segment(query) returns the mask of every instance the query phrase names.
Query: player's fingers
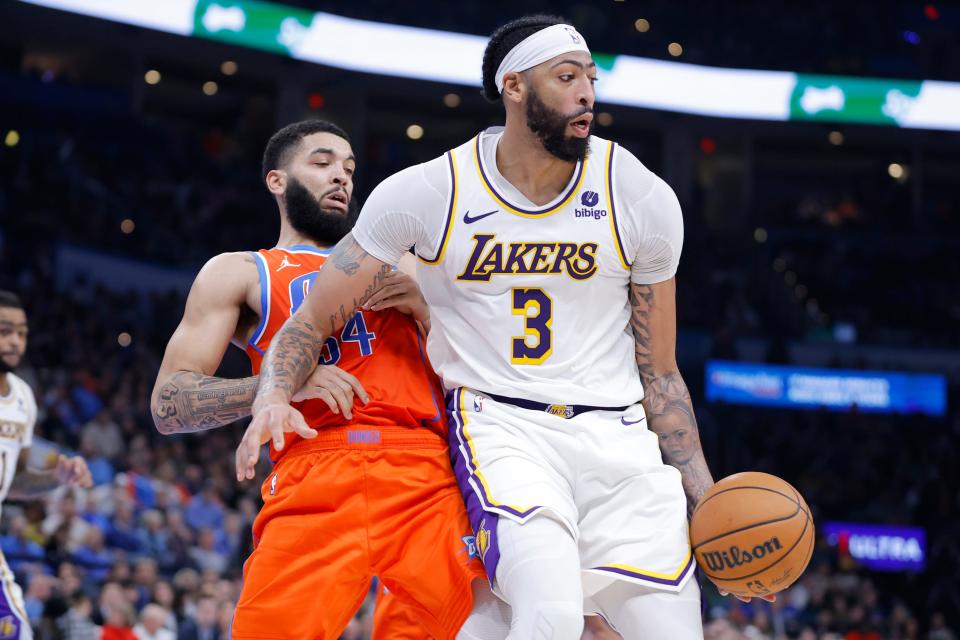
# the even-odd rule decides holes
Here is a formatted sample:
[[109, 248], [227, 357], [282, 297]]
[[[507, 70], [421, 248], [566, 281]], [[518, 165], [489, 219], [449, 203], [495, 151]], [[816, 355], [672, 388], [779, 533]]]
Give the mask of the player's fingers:
[[254, 479], [256, 466], [259, 459], [261, 448], [261, 444], [256, 440], [251, 439], [247, 445], [246, 457], [244, 461], [244, 479]]
[[382, 299], [368, 308], [372, 311], [379, 311], [391, 308], [398, 307], [402, 305], [409, 304], [410, 298], [405, 292]]
[[339, 409], [333, 395], [325, 388], [321, 388], [317, 387], [315, 398], [322, 400], [330, 409], [335, 414], [339, 414]]
[[399, 294], [403, 292], [403, 287], [395, 284], [385, 284], [371, 295], [365, 302], [364, 306], [372, 309], [375, 304], [377, 304], [385, 299]]
[[337, 375], [349, 385], [357, 397], [366, 405], [369, 401], [369, 396], [360, 382], [356, 377], [347, 372], [337, 368]]
[[310, 439], [314, 438], [318, 435], [316, 430], [310, 427], [306, 422], [302, 414], [298, 410], [291, 417], [289, 422], [293, 432], [305, 439]]
[[771, 594], [763, 596], [762, 595], [762, 599], [772, 603], [776, 601], [778, 599], [777, 598], [776, 594]]
[[245, 480], [248, 461], [250, 457], [251, 433], [253, 424], [250, 429], [248, 429], [237, 448], [236, 453], [236, 472], [238, 482]]
[[269, 432], [274, 446], [277, 450], [282, 450], [284, 443], [284, 428], [282, 418], [281, 420], [273, 419], [268, 425]]
[[351, 419], [352, 415], [351, 411], [353, 402], [353, 395], [352, 388], [338, 380], [328, 382], [327, 391], [331, 394], [339, 407], [341, 412], [346, 419]]

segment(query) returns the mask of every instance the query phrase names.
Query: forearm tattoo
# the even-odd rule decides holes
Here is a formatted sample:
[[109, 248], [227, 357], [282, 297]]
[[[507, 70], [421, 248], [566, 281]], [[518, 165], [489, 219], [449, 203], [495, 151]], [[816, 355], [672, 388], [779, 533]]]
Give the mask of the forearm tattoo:
[[658, 435], [664, 461], [680, 470], [684, 489], [688, 499], [688, 511], [692, 511], [708, 488], [714, 484], [704, 456], [689, 391], [679, 371], [675, 369], [658, 374], [654, 366], [649, 319], [655, 301], [653, 287], [646, 285], [631, 285], [630, 290], [630, 301], [632, 312], [630, 322], [635, 338], [635, 354], [645, 394], [642, 403], [646, 413], [649, 428]]
[[[353, 238], [352, 234], [348, 234], [337, 244], [330, 257], [333, 266], [350, 277], [355, 276], [362, 262], [371, 257]], [[384, 279], [391, 271], [390, 265], [382, 265], [361, 296], [353, 299], [352, 307], [348, 310], [344, 304], [334, 313], [329, 316], [328, 321], [329, 335], [332, 335], [349, 320], [355, 312], [373, 293], [379, 289]]]
[[18, 469], [9, 489], [10, 498], [28, 499], [42, 495], [56, 488], [59, 484], [54, 469], [40, 470], [25, 468]]
[[[302, 318], [300, 312], [293, 315], [272, 339], [261, 369], [258, 397], [278, 390], [288, 398], [300, 387], [316, 366], [325, 340], [343, 326], [355, 312], [380, 286], [391, 269], [390, 265], [382, 265], [359, 297], [354, 297], [350, 305], [341, 304], [338, 310], [329, 315], [326, 326], [321, 328]], [[351, 278], [356, 277], [363, 262], [373, 258], [348, 234], [336, 246], [328, 259], [329, 264]]]
[[256, 376], [240, 379], [224, 379], [187, 371], [178, 371], [160, 388], [153, 417], [158, 430], [163, 434], [193, 433], [223, 426], [250, 415], [258, 381]]

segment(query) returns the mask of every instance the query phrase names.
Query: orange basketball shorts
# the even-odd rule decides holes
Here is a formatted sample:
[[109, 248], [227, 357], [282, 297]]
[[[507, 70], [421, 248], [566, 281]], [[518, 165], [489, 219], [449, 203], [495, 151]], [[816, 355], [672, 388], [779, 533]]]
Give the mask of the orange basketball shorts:
[[[485, 578], [460, 493], [451, 466], [446, 443], [434, 434], [404, 430], [323, 430], [316, 439], [297, 443], [282, 457], [261, 487], [264, 505], [253, 526], [254, 550], [244, 566], [244, 583], [233, 621], [233, 638], [240, 640], [336, 640], [363, 601], [376, 574], [397, 600], [398, 624], [412, 614], [429, 638], [453, 639], [472, 608], [471, 581]], [[389, 614], [376, 625], [375, 638], [392, 638]]]
[[392, 593], [381, 583], [377, 588], [372, 631], [372, 638], [376, 640], [435, 640], [425, 630], [419, 620], [416, 610]]

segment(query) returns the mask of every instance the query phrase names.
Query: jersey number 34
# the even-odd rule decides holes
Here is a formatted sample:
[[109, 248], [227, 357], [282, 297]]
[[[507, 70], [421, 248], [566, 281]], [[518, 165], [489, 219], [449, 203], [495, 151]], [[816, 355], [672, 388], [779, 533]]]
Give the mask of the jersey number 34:
[[[320, 357], [319, 364], [326, 365], [335, 365], [341, 360], [341, 345], [348, 343], [357, 343], [361, 356], [371, 356], [373, 351], [373, 342], [377, 337], [375, 333], [368, 331], [366, 322], [362, 311], [357, 311], [346, 323], [342, 330], [338, 339], [333, 336], [328, 337], [324, 344]], [[311, 272], [295, 279], [290, 283], [291, 317], [309, 293], [310, 286], [319, 272]]]

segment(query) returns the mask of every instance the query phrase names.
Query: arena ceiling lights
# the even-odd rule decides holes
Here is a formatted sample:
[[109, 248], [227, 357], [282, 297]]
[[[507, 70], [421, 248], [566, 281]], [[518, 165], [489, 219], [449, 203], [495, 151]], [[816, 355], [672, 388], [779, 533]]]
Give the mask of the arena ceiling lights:
[[[256, 0], [20, 0], [27, 3], [181, 35], [200, 37], [268, 51], [302, 60], [355, 71], [480, 87], [480, 63], [486, 37], [358, 20]], [[717, 68], [622, 55], [593, 54], [600, 68], [598, 99], [605, 103], [708, 116], [783, 121], [815, 121], [871, 124], [927, 129], [960, 130], [960, 82], [892, 80]]]

